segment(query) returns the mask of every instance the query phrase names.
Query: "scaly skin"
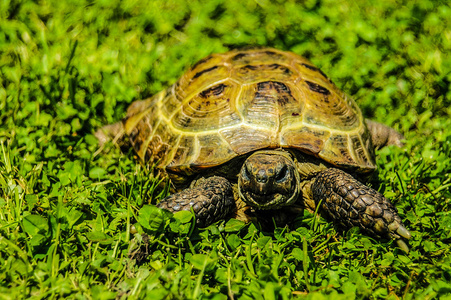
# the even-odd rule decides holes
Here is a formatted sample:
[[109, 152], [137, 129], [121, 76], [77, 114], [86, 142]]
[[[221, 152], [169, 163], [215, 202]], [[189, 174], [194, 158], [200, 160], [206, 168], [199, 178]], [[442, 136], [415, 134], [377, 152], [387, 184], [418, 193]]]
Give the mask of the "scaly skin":
[[236, 209], [232, 186], [227, 179], [218, 176], [215, 176], [207, 178], [194, 187], [183, 190], [180, 192], [169, 196], [161, 201], [157, 206], [164, 209], [174, 212], [192, 209], [196, 217], [197, 224], [202, 227], [207, 226], [219, 220], [224, 218]]
[[381, 194], [375, 190], [361, 183], [348, 174], [338, 169], [330, 168], [319, 173], [313, 180], [312, 184], [310, 185], [312, 197], [316, 204], [320, 206], [321, 211], [335, 223], [340, 226], [346, 229], [353, 227], [358, 227], [368, 234], [376, 238], [391, 238], [397, 241], [399, 246], [404, 250], [408, 250], [407, 246], [402, 240], [402, 238], [410, 239], [410, 234], [403, 224], [399, 216], [395, 207]]

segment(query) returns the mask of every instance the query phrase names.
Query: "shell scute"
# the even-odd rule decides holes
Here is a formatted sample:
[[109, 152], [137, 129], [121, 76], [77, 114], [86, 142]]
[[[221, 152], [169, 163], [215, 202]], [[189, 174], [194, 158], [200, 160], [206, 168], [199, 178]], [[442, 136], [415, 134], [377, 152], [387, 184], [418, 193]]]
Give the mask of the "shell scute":
[[165, 121], [161, 121], [155, 124], [151, 134], [149, 134], [143, 142], [141, 148], [137, 152], [141, 158], [152, 163], [165, 162], [169, 156], [170, 153], [178, 143], [178, 141], [180, 138], [176, 133], [171, 130], [169, 125]]
[[287, 52], [280, 51], [275, 49], [253, 49], [247, 50], [234, 52], [230, 52], [230, 62], [235, 65], [240, 66], [240, 65], [257, 64], [267, 64], [273, 62], [286, 63], [290, 63], [291, 59], [287, 54]]
[[244, 125], [237, 125], [239, 126], [230, 127], [219, 130], [222, 137], [227, 141], [235, 156], [245, 154], [259, 149], [266, 148], [273, 148], [277, 147], [277, 132], [269, 131], [264, 128], [259, 128], [255, 126]]
[[281, 135], [281, 142], [282, 146], [296, 148], [313, 155], [318, 156], [319, 153], [324, 147], [325, 140], [326, 142], [331, 135], [330, 131], [317, 128], [314, 130], [310, 127], [304, 125], [300, 127], [296, 127], [285, 129]]
[[191, 164], [189, 163], [193, 161], [197, 156], [197, 152], [199, 147], [196, 136], [190, 135], [182, 135], [179, 140], [178, 144], [173, 148], [172, 155], [168, 156], [163, 165], [170, 169], [175, 171], [185, 168]]
[[176, 87], [175, 92], [179, 99], [184, 99], [189, 98], [198, 93], [211, 87], [230, 77], [230, 69], [222, 63], [215, 66], [205, 66], [206, 68], [201, 69], [197, 68], [190, 71], [183, 76], [182, 77]]
[[[226, 162], [229, 157], [234, 157], [236, 154], [230, 147], [226, 140], [218, 133], [216, 134], [210, 134], [202, 135], [198, 136], [199, 144], [199, 149], [197, 158], [190, 164], [198, 167], [202, 167], [213, 166], [218, 165], [218, 162], [222, 163]], [[224, 161], [221, 162], [221, 157]]]
[[236, 80], [244, 84], [253, 83], [264, 81], [275, 81], [284, 82], [294, 80], [296, 77], [296, 72], [289, 67], [282, 64], [275, 63], [273, 64], [255, 64], [251, 65], [249, 64], [242, 66], [234, 68], [232, 75]]
[[323, 148], [318, 155], [321, 157], [327, 157], [330, 162], [338, 166], [347, 166], [352, 165], [356, 163], [354, 158], [349, 150], [349, 136], [345, 134], [341, 134], [333, 133], [328, 139], [325, 143]]
[[224, 81], [198, 93], [192, 97], [183, 100], [177, 109], [175, 107], [175, 112], [171, 119], [174, 129], [186, 132], [202, 132], [214, 130], [228, 126], [232, 126], [242, 121], [235, 107], [235, 101], [230, 101], [235, 98], [241, 87], [233, 81]]
[[189, 174], [201, 169], [225, 163], [235, 157], [263, 148], [294, 148], [341, 167], [350, 167], [362, 171], [375, 169], [374, 155], [369, 134], [362, 115], [355, 102], [340, 91], [325, 74], [306, 59], [292, 53], [271, 49], [239, 50], [210, 56], [198, 62], [170, 88], [147, 100], [138, 102], [131, 107], [125, 121], [126, 130], [142, 159], [151, 158], [172, 173]]

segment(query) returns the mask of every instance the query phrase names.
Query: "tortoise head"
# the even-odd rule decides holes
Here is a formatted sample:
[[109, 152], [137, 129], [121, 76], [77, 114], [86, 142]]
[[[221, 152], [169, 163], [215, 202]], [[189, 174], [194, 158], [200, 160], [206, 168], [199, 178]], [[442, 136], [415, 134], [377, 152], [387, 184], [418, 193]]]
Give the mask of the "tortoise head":
[[249, 156], [245, 161], [238, 176], [238, 189], [241, 199], [249, 205], [261, 209], [270, 209], [292, 204], [296, 201], [300, 193], [300, 185], [299, 174], [296, 168], [296, 165], [289, 153], [281, 150], [260, 150]]

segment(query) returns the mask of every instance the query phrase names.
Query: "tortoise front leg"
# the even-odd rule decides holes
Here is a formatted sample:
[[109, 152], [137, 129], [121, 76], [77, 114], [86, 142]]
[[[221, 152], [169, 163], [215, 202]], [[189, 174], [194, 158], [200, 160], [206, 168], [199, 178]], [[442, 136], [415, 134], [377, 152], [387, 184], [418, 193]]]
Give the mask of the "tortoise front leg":
[[358, 181], [350, 175], [338, 169], [331, 168], [323, 171], [317, 174], [310, 186], [310, 194], [316, 205], [320, 205], [320, 209], [337, 224], [347, 229], [355, 226], [359, 227], [365, 232], [377, 238], [391, 238], [397, 241], [399, 247], [408, 253], [408, 247], [402, 238], [409, 239], [411, 235], [409, 231], [404, 226], [398, 214], [396, 209], [382, 194]]
[[189, 211], [193, 209], [197, 221], [197, 225], [204, 227], [224, 218], [236, 209], [232, 186], [228, 180], [222, 177], [214, 176], [201, 181], [199, 184], [194, 187], [183, 190], [167, 197], [160, 202], [157, 207], [165, 209], [174, 212], [185, 210]]

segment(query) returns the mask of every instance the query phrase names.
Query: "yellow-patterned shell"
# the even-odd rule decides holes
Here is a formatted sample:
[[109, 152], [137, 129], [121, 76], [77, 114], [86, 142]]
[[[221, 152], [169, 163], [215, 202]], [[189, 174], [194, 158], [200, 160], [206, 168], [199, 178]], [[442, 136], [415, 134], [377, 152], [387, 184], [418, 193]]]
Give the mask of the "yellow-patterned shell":
[[146, 100], [134, 102], [129, 109], [124, 123], [126, 132], [140, 157], [146, 161], [156, 162], [172, 173], [189, 174], [198, 170], [223, 164], [235, 157], [263, 148], [292, 148], [313, 155], [339, 167], [352, 167], [357, 170], [368, 171], [375, 168], [372, 146], [363, 116], [354, 101], [342, 92], [317, 68], [304, 58], [292, 53], [269, 48], [254, 50], [237, 50], [209, 56], [197, 63], [171, 87]]

